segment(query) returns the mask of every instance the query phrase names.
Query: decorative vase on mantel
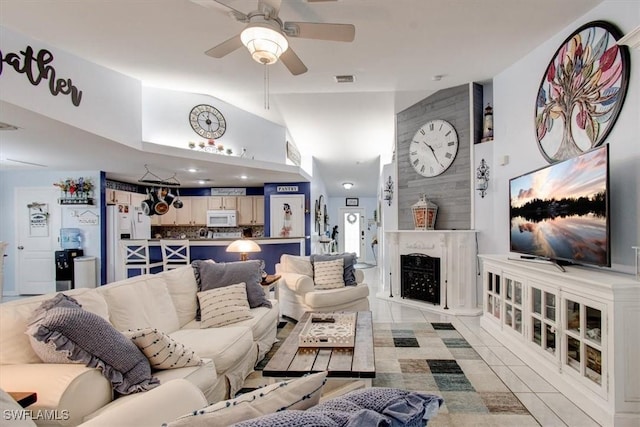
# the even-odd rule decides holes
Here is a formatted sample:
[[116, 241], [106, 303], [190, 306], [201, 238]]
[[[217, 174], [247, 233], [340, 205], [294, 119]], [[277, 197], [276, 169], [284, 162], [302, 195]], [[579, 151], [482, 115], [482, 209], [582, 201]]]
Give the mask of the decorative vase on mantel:
[[420, 200], [411, 207], [414, 225], [414, 230], [434, 230], [438, 207], [436, 204], [428, 200], [424, 194], [420, 196]]

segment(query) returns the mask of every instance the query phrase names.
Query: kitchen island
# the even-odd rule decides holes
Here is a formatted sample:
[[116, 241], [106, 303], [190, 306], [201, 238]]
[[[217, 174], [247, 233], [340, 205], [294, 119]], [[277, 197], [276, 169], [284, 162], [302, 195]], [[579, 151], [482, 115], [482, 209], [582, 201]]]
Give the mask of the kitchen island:
[[[306, 241], [306, 237], [293, 237], [289, 238], [281, 237], [262, 237], [260, 238], [246, 238], [256, 242], [261, 248], [261, 252], [249, 253], [248, 255], [249, 259], [257, 259], [264, 260], [265, 264], [265, 271], [270, 274], [275, 273], [275, 264], [278, 263], [282, 254], [305, 255]], [[216, 238], [212, 239], [202, 238], [198, 239], [189, 239], [190, 243], [190, 253], [191, 261], [205, 259], [211, 259], [217, 262], [228, 262], [240, 260], [240, 253], [226, 252], [227, 246], [237, 239], [233, 238]], [[149, 239], [151, 261], [162, 261], [162, 256], [160, 245], [160, 239]], [[161, 267], [152, 271], [154, 273], [161, 271]], [[130, 276], [136, 275], [134, 271]]]

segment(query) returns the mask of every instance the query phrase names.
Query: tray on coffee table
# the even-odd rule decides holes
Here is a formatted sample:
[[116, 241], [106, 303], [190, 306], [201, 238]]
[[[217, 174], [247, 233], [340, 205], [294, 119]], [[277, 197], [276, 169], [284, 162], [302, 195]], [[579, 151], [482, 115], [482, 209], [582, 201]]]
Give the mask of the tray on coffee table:
[[353, 347], [355, 343], [356, 313], [312, 313], [309, 317], [300, 334], [298, 343], [299, 347]]

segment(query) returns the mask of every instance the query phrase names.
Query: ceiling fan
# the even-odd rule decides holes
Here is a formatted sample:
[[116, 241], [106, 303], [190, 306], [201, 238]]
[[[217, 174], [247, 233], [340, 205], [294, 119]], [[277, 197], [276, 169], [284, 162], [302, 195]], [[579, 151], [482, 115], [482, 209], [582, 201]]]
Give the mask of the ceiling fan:
[[[308, 69], [288, 44], [288, 38], [298, 38], [350, 42], [354, 40], [355, 34], [355, 26], [350, 24], [320, 23], [282, 21], [278, 16], [282, 0], [258, 0], [257, 9], [246, 14], [218, 0], [212, 0], [230, 10], [228, 14], [239, 22], [248, 23], [243, 31], [205, 52], [209, 56], [216, 58], [221, 58], [241, 47], [246, 46], [252, 55], [253, 59], [262, 64], [274, 64], [279, 58], [293, 75], [304, 74]], [[203, 0], [191, 0], [204, 5]], [[211, 5], [211, 0], [206, 2]]]

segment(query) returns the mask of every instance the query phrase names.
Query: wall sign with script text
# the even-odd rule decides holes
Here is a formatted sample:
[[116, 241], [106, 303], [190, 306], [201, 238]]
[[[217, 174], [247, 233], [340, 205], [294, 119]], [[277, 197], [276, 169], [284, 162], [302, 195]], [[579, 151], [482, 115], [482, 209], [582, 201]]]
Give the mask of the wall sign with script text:
[[81, 101], [83, 92], [75, 86], [70, 78], [57, 78], [55, 67], [49, 64], [54, 60], [53, 54], [49, 51], [45, 49], [40, 49], [36, 54], [31, 46], [27, 46], [25, 50], [18, 53], [10, 52], [6, 54], [0, 53], [0, 76], [4, 70], [5, 64], [18, 73], [24, 74], [32, 85], [37, 86], [44, 80], [48, 80], [50, 93], [54, 96], [61, 94], [65, 95], [69, 95], [74, 106], [79, 106]]

